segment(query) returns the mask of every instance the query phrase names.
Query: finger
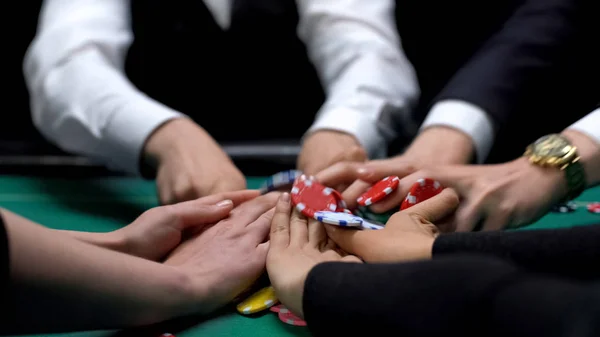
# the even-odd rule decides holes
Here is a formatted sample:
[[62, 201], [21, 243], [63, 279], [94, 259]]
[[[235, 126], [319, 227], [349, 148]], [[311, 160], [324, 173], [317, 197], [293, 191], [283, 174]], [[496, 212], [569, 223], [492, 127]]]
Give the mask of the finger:
[[308, 224], [308, 241], [311, 246], [316, 248], [320, 247], [324, 245], [327, 239], [327, 235], [323, 224], [318, 221], [313, 219], [309, 219]]
[[[334, 250], [338, 251], [342, 256], [341, 252], [343, 252], [344, 251], [340, 248], [338, 246], [332, 239], [328, 237], [328, 238], [320, 248], [319, 246], [319, 250], [322, 252], [329, 250]], [[327, 232], [326, 225], [322, 225], [325, 230], [327, 236]], [[345, 253], [342, 255], [346, 255], [346, 253]]]
[[254, 223], [257, 219], [276, 205], [281, 193], [277, 192], [271, 192], [264, 195], [257, 197], [242, 204], [232, 210], [230, 218], [231, 218], [234, 226], [239, 227], [247, 227]]
[[511, 214], [509, 211], [499, 210], [491, 214], [488, 214], [483, 223], [482, 230], [485, 231], [497, 231], [505, 228], [510, 222], [511, 218]]
[[455, 227], [457, 232], [468, 232], [472, 231], [481, 219], [481, 214], [477, 203], [469, 201], [464, 203], [460, 206], [456, 212], [454, 228]]
[[270, 250], [275, 251], [281, 251], [289, 246], [290, 240], [290, 215], [291, 211], [290, 196], [288, 193], [283, 193], [278, 200], [271, 223], [270, 232]]
[[303, 247], [308, 241], [308, 219], [298, 211], [294, 209], [290, 221], [290, 246]]
[[347, 161], [342, 161], [344, 162], [339, 162], [321, 171], [315, 175], [316, 180], [323, 184], [327, 186], [335, 186], [347, 184], [351, 184], [353, 182], [358, 179], [359, 173], [357, 169], [364, 164], [360, 163]]
[[205, 204], [212, 204], [224, 199], [232, 200], [234, 204], [234, 207], [240, 204], [253, 199], [261, 195], [259, 190], [241, 190], [237, 191], [221, 193], [197, 199], [198, 202]]
[[199, 186], [195, 186], [191, 180], [185, 178], [181, 178], [176, 180], [172, 187], [171, 197], [170, 203], [173, 204], [181, 202], [189, 201], [197, 199], [202, 196], [202, 188]]
[[363, 147], [359, 146], [354, 146], [349, 149], [348, 149], [343, 152], [343, 156], [341, 160], [357, 162], [364, 162], [368, 160], [368, 156], [367, 153]]
[[304, 174], [309, 175], [315, 175], [321, 171], [326, 169], [336, 163], [344, 161], [345, 154], [343, 153], [337, 153], [335, 156], [324, 161], [315, 162], [311, 162], [312, 165], [308, 165], [302, 170]]
[[212, 205], [206, 204], [200, 204], [194, 201], [186, 202], [165, 206], [169, 211], [174, 213], [178, 219], [180, 219], [179, 223], [183, 229], [193, 226], [218, 222], [228, 216], [233, 208], [233, 201], [226, 199]]
[[253, 257], [256, 264], [258, 266], [262, 269], [266, 268], [267, 258], [270, 251], [270, 244], [269, 242], [265, 242], [260, 244], [256, 247], [255, 253]]
[[456, 192], [450, 188], [445, 188], [437, 195], [419, 203], [404, 211], [411, 214], [415, 214], [430, 222], [434, 223], [454, 213], [459, 205], [459, 198]]
[[441, 233], [451, 233], [456, 231], [456, 213], [437, 221], [435, 224], [440, 232]]
[[342, 262], [355, 263], [363, 263], [363, 261], [359, 258], [357, 256], [351, 255], [346, 255], [348, 256], [344, 256], [341, 260]]
[[412, 186], [420, 179], [427, 178], [438, 181], [442, 186], [454, 189], [459, 195], [463, 196], [467, 195], [471, 189], [474, 176], [480, 171], [480, 167], [474, 167], [466, 165], [449, 165], [444, 167], [429, 168], [425, 170], [420, 170], [409, 175], [401, 179], [396, 194], [400, 194], [403, 198], [408, 194]]
[[358, 168], [358, 179], [371, 183], [374, 183], [388, 176], [397, 176], [402, 178], [417, 171], [417, 169], [414, 165], [396, 158], [392, 159], [374, 160], [366, 163]]
[[348, 253], [353, 255], [364, 256], [364, 254], [368, 249], [370, 240], [372, 239], [372, 234], [377, 231], [365, 231], [353, 229], [343, 228], [337, 226], [325, 225], [326, 232], [330, 239], [336, 243], [341, 248]]
[[396, 176], [400, 177], [400, 182], [398, 188], [385, 198], [377, 203], [370, 206], [371, 210], [376, 213], [383, 213], [399, 207], [405, 198], [412, 186], [419, 178], [414, 179], [412, 175], [416, 169], [412, 164], [406, 163], [396, 159], [390, 160], [373, 161], [366, 164], [362, 169], [364, 173], [360, 175], [360, 179], [372, 185], [384, 178], [388, 176]]
[[275, 212], [275, 208], [273, 208], [263, 214], [254, 222], [250, 224], [247, 228], [252, 235], [257, 241], [259, 243], [265, 242], [268, 238], [269, 233], [270, 229], [274, 216]]
[[266, 261], [266, 258], [270, 249], [270, 241], [268, 241], [262, 243], [257, 246], [256, 250], [259, 261], [260, 260]]
[[342, 196], [347, 205], [351, 209], [357, 208], [357, 198], [368, 190], [372, 186], [370, 183], [359, 180], [357, 180], [349, 186], [342, 194]]

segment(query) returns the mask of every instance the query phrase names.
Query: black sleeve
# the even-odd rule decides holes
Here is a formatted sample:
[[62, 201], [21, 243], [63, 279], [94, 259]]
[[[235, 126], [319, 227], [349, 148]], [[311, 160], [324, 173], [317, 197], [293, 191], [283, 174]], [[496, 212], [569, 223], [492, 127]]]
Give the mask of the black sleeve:
[[462, 336], [498, 336], [591, 337], [600, 335], [600, 288], [525, 273], [509, 263], [493, 257], [455, 256], [437, 260], [398, 264], [369, 264], [327, 263], [318, 265], [310, 272], [305, 285], [303, 302], [304, 314], [310, 330], [314, 336], [359, 336], [380, 334], [393, 336]]
[[472, 253], [492, 255], [509, 260], [518, 265], [532, 271], [565, 275], [572, 278], [585, 279], [600, 278], [600, 268], [594, 267], [600, 265], [600, 224], [591, 226], [581, 226], [572, 228], [514, 231], [478, 232], [441, 234], [436, 240], [433, 247], [433, 255], [434, 259], [444, 255], [460, 253]]
[[[583, 32], [589, 32], [594, 18], [589, 18], [597, 0], [527, 0], [513, 14], [496, 34], [488, 40], [472, 58], [451, 79], [435, 100], [440, 101], [451, 99], [464, 100], [482, 108], [494, 121], [497, 127], [501, 128], [506, 125], [514, 114], [519, 111], [515, 108], [524, 101], [530, 98], [533, 92], [538, 93], [543, 99], [543, 94], [564, 85], [556, 80], [559, 70], [568, 72], [573, 62], [584, 62], [571, 56], [582, 47], [589, 55], [589, 51], [580, 41]], [[591, 48], [592, 42], [587, 42]]]

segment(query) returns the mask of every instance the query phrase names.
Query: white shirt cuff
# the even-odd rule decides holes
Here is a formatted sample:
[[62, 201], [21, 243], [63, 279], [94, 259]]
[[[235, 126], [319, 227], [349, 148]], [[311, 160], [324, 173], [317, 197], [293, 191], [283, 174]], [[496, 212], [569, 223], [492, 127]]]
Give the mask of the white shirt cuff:
[[583, 133], [594, 139], [600, 145], [600, 108], [590, 113], [570, 126], [569, 125], [568, 129], [572, 129]]
[[438, 126], [445, 126], [457, 129], [465, 133], [472, 139], [476, 153], [476, 158], [478, 163], [483, 163], [489, 154], [495, 138], [493, 122], [489, 116], [480, 108], [468, 102], [459, 100], [446, 100], [437, 103], [433, 106], [422, 125], [421, 130], [429, 127]]
[[338, 107], [330, 110], [320, 112], [315, 122], [310, 128], [303, 138], [305, 138], [312, 133], [321, 130], [333, 130], [347, 133], [353, 135], [365, 149], [371, 159], [384, 158], [387, 154], [387, 143], [377, 125], [377, 122], [368, 117], [363, 113], [353, 109], [342, 107]]
[[125, 170], [126, 172], [139, 175], [140, 173], [140, 157], [147, 138], [151, 135], [154, 130], [166, 122], [172, 119], [186, 116], [157, 102], [149, 100], [146, 96], [141, 95], [136, 99], [132, 100], [115, 114], [105, 129], [104, 141], [101, 146], [105, 148], [98, 152], [101, 153], [111, 153], [110, 158], [103, 158], [109, 167], [120, 170]]

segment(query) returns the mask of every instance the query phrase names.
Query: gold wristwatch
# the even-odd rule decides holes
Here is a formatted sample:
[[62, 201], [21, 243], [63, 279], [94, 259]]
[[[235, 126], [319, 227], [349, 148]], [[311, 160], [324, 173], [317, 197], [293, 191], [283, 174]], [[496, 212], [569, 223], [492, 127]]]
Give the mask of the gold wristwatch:
[[579, 160], [580, 158], [577, 152], [577, 148], [571, 144], [567, 138], [558, 134], [550, 134], [540, 138], [528, 146], [524, 154], [532, 164], [544, 167], [552, 167], [564, 171], [568, 187], [568, 193], [567, 200], [571, 200], [577, 197], [585, 190], [586, 182], [585, 172], [583, 167]]

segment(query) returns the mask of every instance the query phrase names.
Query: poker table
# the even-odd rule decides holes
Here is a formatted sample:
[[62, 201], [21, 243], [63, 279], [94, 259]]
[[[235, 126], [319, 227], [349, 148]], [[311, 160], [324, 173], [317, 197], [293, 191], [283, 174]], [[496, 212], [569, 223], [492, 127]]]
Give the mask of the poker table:
[[[10, 175], [0, 176], [0, 206], [40, 223], [53, 228], [100, 232], [113, 230], [130, 222], [146, 209], [158, 205], [153, 181], [127, 177], [66, 178], [33, 177]], [[126, 336], [130, 335], [143, 336], [158, 336], [166, 332], [174, 334], [178, 337], [209, 336], [213, 337], [222, 336], [309, 336], [307, 328], [287, 325], [279, 321], [275, 314], [267, 311], [254, 317], [246, 317], [239, 314], [230, 307], [212, 316], [203, 318], [191, 318], [140, 329], [121, 331], [99, 331], [64, 334], [58, 336]], [[570, 213], [551, 213], [524, 229], [556, 228], [580, 225], [586, 225], [600, 222], [600, 215], [589, 213], [583, 206]], [[579, 201], [600, 201], [600, 187], [587, 191], [578, 198]], [[264, 179], [259, 177], [248, 177], [249, 188], [257, 188]]]

